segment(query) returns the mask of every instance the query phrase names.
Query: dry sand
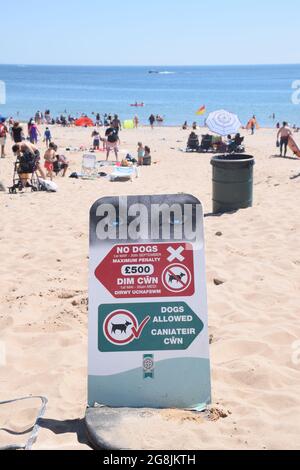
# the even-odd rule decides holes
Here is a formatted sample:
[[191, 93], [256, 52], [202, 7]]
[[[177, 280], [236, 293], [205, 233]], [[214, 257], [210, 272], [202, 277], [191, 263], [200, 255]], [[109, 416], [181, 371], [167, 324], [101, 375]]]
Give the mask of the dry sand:
[[[209, 302], [209, 326], [212, 337], [211, 351], [212, 367], [213, 407], [224, 411], [227, 416], [216, 420], [189, 420], [180, 414], [172, 416], [176, 427], [183, 418], [185, 425], [182, 442], [172, 442], [171, 436], [158, 436], [151, 443], [151, 448], [214, 449], [300, 449], [300, 367], [293, 344], [300, 340], [299, 303], [300, 277], [300, 159], [274, 158], [276, 131], [262, 129], [254, 137], [246, 135], [247, 152], [256, 157], [254, 207], [234, 214], [205, 218], [207, 254], [207, 278]], [[211, 176], [210, 155], [181, 153], [178, 148], [185, 145], [189, 133], [176, 128], [143, 129], [123, 131], [121, 148], [135, 153], [138, 140], [150, 145], [155, 166], [142, 169], [140, 178], [131, 183], [112, 183], [105, 179], [86, 181], [58, 177], [59, 192], [55, 194], [44, 193], [11, 195], [0, 192], [1, 213], [0, 236], [0, 340], [6, 351], [6, 362], [1, 368], [0, 400], [33, 394], [48, 396], [49, 403], [35, 449], [88, 449], [83, 433], [81, 420], [85, 413], [87, 369], [88, 221], [90, 205], [97, 199], [106, 195], [192, 193], [203, 201], [206, 214], [211, 212]], [[28, 428], [38, 407], [38, 401], [0, 407], [0, 427], [22, 432]], [[53, 129], [53, 136], [60, 147], [90, 145], [90, 129]], [[0, 161], [0, 179], [6, 187], [11, 184], [14, 159], [10, 153], [6, 159]], [[24, 441], [25, 435], [15, 436], [0, 430], [0, 445]], [[80, 170], [81, 156], [82, 152], [70, 154], [71, 171]], [[214, 278], [224, 279], [225, 283], [216, 287]], [[300, 144], [300, 135], [296, 139]]]

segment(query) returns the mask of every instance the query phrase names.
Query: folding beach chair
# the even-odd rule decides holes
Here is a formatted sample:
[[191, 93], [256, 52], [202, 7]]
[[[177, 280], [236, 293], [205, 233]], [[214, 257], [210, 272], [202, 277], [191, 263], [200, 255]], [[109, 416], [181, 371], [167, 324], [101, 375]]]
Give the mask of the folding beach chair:
[[27, 396], [21, 398], [3, 401], [0, 402], [0, 405], [4, 405], [30, 400], [37, 399], [41, 400], [41, 405], [39, 409], [35, 420], [34, 425], [27, 430], [22, 433], [13, 432], [13, 430], [1, 429], [1, 431], [18, 436], [18, 435], [22, 436], [26, 434], [26, 433], [30, 433], [26, 443], [12, 444], [5, 445], [4, 447], [0, 447], [0, 451], [5, 450], [31, 450], [33, 446], [37, 439], [41, 420], [45, 414], [48, 401], [47, 397], [39, 396]]
[[93, 179], [97, 177], [97, 162], [96, 155], [94, 154], [84, 154], [82, 160], [82, 164], [81, 177], [87, 179]]
[[134, 167], [115, 167], [115, 168], [112, 174], [110, 174], [110, 181], [122, 181], [131, 180], [131, 182], [133, 178], [138, 176], [137, 169]]

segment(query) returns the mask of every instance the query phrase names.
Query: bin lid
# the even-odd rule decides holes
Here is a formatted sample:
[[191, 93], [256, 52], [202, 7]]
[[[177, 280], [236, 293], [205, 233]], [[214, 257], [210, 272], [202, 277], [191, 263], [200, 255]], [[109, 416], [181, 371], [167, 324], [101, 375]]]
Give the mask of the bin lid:
[[214, 166], [219, 167], [226, 168], [226, 165], [231, 164], [235, 165], [237, 167], [252, 166], [256, 163], [255, 162], [254, 156], [246, 154], [222, 154], [224, 155], [220, 155], [214, 156], [211, 160], [211, 164]]

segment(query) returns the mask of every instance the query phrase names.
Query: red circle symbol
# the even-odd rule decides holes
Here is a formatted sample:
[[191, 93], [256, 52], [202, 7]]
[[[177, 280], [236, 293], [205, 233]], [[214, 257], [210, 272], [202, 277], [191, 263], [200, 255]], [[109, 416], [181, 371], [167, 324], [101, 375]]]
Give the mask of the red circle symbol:
[[162, 281], [165, 288], [171, 292], [176, 292], [181, 293], [188, 289], [190, 285], [192, 280], [192, 276], [190, 271], [185, 265], [179, 264], [174, 264], [167, 267], [163, 272], [162, 277]]
[[[135, 316], [130, 312], [126, 310], [116, 310], [109, 315], [105, 320], [103, 327], [103, 330], [106, 337], [111, 343], [118, 345], [125, 345], [131, 343], [135, 338], [134, 334], [132, 333], [124, 339], [118, 339], [112, 336], [113, 332], [113, 328], [120, 331], [126, 334], [128, 330], [132, 328], [138, 329], [138, 322]], [[115, 317], [120, 317], [118, 316], [122, 316], [129, 320], [127, 326], [127, 323], [121, 324], [113, 324], [112, 321]], [[110, 330], [111, 327], [111, 332]]]

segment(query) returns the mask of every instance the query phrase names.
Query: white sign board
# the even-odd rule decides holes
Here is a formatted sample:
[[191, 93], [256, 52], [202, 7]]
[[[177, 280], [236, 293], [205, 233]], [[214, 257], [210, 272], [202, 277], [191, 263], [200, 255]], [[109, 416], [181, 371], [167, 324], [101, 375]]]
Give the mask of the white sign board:
[[172, 195], [168, 196], [136, 196], [100, 199], [91, 207], [90, 220], [89, 328], [89, 370], [88, 401], [90, 407], [99, 404], [113, 407], [204, 408], [211, 399], [209, 349], [203, 216], [202, 205], [195, 197], [187, 195]]

